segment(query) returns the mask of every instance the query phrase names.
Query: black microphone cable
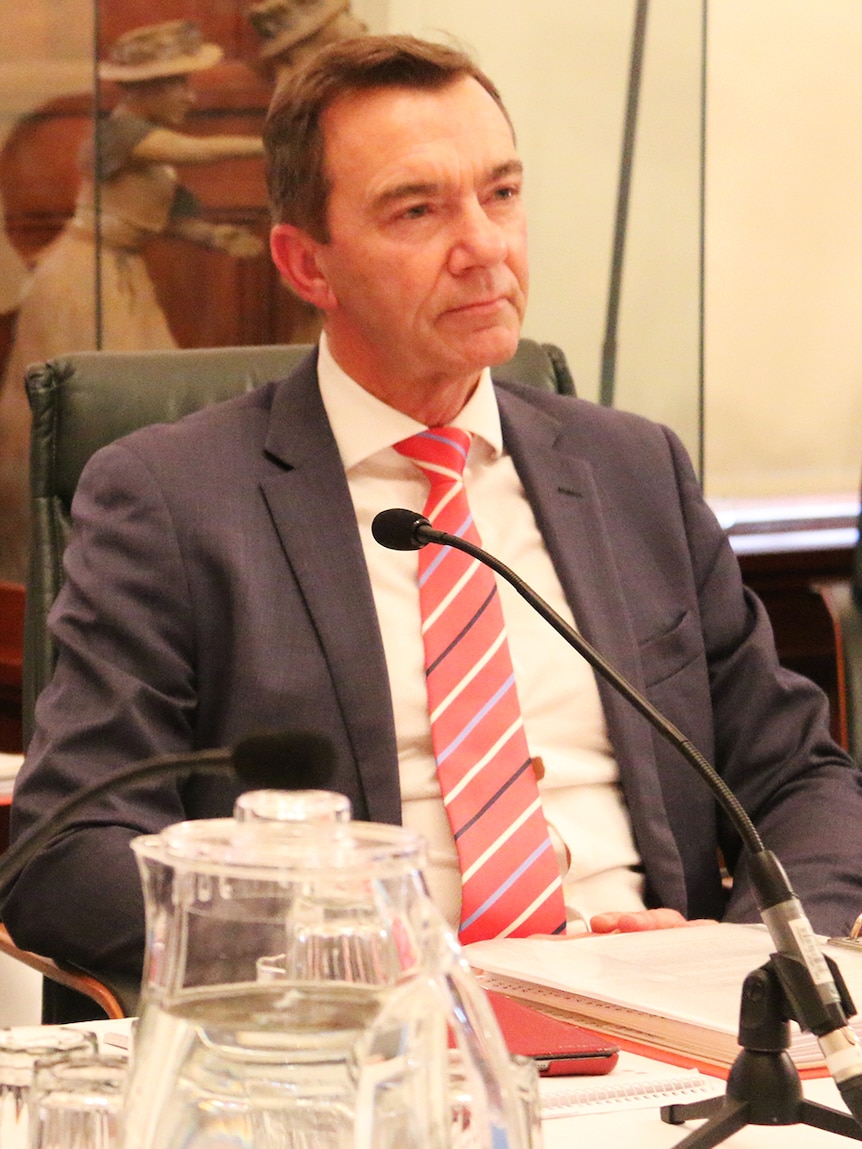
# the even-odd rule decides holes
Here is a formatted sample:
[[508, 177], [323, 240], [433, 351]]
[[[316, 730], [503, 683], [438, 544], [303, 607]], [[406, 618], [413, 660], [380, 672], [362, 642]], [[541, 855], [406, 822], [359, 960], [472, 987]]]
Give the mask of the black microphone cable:
[[0, 898], [26, 863], [69, 823], [75, 813], [94, 799], [126, 784], [186, 773], [228, 773], [237, 775], [247, 789], [324, 789], [334, 770], [335, 750], [329, 739], [315, 731], [293, 730], [283, 732], [255, 734], [244, 739], [233, 747], [194, 751], [151, 757], [126, 767], [78, 790], [16, 840], [0, 858]]

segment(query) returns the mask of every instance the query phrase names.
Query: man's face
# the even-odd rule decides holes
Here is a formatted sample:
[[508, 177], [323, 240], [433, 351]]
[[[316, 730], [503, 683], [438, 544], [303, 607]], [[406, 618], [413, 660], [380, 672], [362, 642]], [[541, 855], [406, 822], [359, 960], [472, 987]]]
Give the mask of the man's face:
[[372, 392], [391, 401], [389, 389], [449, 382], [472, 385], [483, 367], [503, 362], [515, 352], [526, 302], [527, 282], [526, 225], [521, 193], [521, 168], [508, 122], [489, 94], [472, 78], [463, 78], [440, 91], [386, 89], [351, 95], [335, 103], [324, 116], [326, 170], [331, 188], [328, 206], [329, 243], [315, 245], [315, 263], [326, 286], [323, 305], [331, 348], [339, 364]]

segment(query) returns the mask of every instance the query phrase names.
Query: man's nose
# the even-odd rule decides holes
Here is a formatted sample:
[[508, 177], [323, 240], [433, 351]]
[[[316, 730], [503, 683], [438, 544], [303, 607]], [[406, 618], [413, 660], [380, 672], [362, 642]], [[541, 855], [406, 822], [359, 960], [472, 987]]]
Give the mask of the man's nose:
[[458, 219], [453, 243], [450, 255], [450, 269], [453, 274], [459, 274], [475, 266], [491, 266], [504, 260], [508, 251], [508, 247], [505, 235], [498, 223], [491, 219], [479, 201], [465, 206]]

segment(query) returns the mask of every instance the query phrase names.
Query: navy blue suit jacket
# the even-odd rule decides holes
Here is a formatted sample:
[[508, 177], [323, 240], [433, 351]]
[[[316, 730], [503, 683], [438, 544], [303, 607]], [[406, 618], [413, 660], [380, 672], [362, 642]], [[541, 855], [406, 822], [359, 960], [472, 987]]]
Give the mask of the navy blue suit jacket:
[[[357, 817], [394, 823], [400, 819], [398, 764], [387, 674], [373, 600], [343, 468], [321, 403], [313, 355], [291, 377], [169, 425], [146, 428], [96, 454], [83, 474], [74, 503], [75, 534], [67, 553], [67, 579], [51, 619], [60, 651], [57, 673], [38, 704], [36, 733], [14, 797], [13, 833], [19, 833], [76, 786], [132, 761], [159, 753], [231, 744], [252, 731], [298, 726], [326, 731], [339, 753], [334, 787], [350, 797]], [[779, 668], [764, 608], [742, 586], [738, 566], [720, 527], [704, 501], [684, 450], [670, 431], [641, 418], [524, 386], [500, 385], [498, 395], [504, 435], [568, 599], [586, 637], [675, 723], [719, 769], [783, 861], [818, 930], [845, 931], [862, 907], [862, 790], [859, 773], [828, 736], [826, 699], [809, 683]], [[19, 876], [3, 916], [18, 944], [92, 968], [139, 970], [143, 944], [142, 899], [128, 841], [179, 819], [228, 815], [237, 790], [226, 779], [208, 777], [117, 792], [89, 810]], [[735, 837], [700, 778], [601, 680], [601, 695], [651, 904], [675, 907], [687, 915], [753, 920], [757, 915]], [[719, 878], [718, 848], [736, 876], [729, 904]]]

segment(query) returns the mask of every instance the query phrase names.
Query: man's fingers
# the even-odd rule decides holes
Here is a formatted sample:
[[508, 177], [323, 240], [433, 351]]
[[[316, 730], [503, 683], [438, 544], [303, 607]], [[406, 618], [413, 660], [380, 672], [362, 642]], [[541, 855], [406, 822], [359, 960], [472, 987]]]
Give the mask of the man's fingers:
[[591, 930], [598, 935], [619, 932], [633, 932], [684, 927], [695, 925], [709, 924], [705, 918], [689, 922], [678, 911], [667, 908], [660, 908], [634, 912], [611, 912], [595, 915], [590, 921]]

